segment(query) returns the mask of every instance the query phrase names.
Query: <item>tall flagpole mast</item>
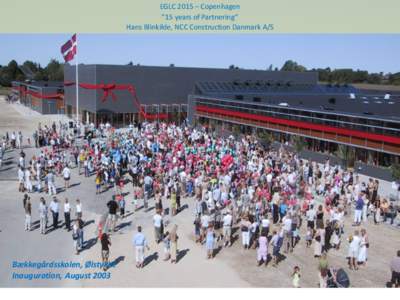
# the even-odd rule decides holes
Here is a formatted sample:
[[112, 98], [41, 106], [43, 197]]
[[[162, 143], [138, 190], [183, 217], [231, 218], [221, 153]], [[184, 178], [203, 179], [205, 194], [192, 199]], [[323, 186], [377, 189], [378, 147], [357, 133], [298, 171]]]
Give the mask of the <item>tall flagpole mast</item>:
[[76, 33], [76, 51], [75, 55], [76, 61], [76, 69], [75, 67], [76, 75], [76, 120], [78, 126], [79, 118], [79, 84], [78, 67], [78, 36]]

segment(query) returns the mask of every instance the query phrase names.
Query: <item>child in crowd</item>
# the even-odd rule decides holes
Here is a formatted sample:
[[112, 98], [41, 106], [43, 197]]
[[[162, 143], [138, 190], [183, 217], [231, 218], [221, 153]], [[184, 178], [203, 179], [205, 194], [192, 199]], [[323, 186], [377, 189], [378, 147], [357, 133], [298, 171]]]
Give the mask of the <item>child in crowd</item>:
[[138, 199], [141, 199], [142, 195], [142, 190], [139, 186], [135, 186], [134, 189], [133, 193], [134, 197], [133, 198], [133, 203], [136, 211], [138, 208]]
[[101, 192], [100, 193], [101, 187], [101, 179], [100, 174], [97, 174], [95, 179], [96, 189], [96, 194], [100, 194]]
[[195, 231], [195, 235], [196, 243], [200, 242], [201, 244], [201, 221], [199, 216], [196, 216], [195, 221], [194, 219]]
[[300, 276], [301, 278], [300, 268], [297, 266], [295, 266], [292, 274], [292, 279], [293, 287], [298, 288], [300, 288]]
[[306, 247], [309, 248], [311, 246], [313, 233], [312, 229], [309, 226], [307, 229], [305, 238], [306, 242]]
[[164, 261], [168, 261], [170, 258], [170, 249], [171, 243], [169, 235], [169, 234], [168, 230], [164, 235], [163, 241], [164, 247]]
[[339, 250], [340, 246], [340, 227], [337, 225], [334, 230], [331, 239], [331, 243], [334, 249]]
[[121, 193], [119, 196], [118, 194], [118, 199], [119, 199], [118, 203], [119, 203], [120, 214], [121, 218], [124, 218], [125, 210], [125, 203], [126, 205], [124, 197]]
[[319, 258], [321, 256], [322, 250], [321, 237], [320, 235], [316, 235], [315, 237], [314, 250], [314, 256], [315, 258]]

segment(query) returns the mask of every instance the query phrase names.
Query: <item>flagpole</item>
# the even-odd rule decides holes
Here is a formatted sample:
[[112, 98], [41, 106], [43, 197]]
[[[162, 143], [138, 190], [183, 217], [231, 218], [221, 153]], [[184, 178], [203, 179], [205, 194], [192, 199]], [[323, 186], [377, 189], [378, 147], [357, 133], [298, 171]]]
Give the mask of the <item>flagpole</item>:
[[76, 75], [76, 120], [78, 126], [79, 118], [79, 84], [78, 67], [78, 36], [76, 33], [76, 51], [75, 55], [76, 61], [76, 69], [75, 67]]

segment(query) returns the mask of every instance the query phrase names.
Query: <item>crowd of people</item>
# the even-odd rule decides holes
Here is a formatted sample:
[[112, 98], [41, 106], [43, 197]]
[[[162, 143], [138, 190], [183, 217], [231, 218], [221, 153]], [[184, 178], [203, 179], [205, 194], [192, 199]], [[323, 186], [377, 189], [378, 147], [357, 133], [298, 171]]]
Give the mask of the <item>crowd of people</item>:
[[[332, 165], [328, 159], [324, 164], [300, 159], [298, 155], [284, 148], [267, 148], [251, 135], [239, 138], [218, 136], [206, 128], [193, 128], [162, 123], [145, 123], [122, 130], [115, 130], [107, 124], [95, 128], [91, 125], [90, 132], [80, 145], [67, 125], [61, 123], [50, 127], [40, 125], [33, 138], [39, 153], [26, 162], [25, 152], [20, 153], [18, 174], [19, 190], [24, 193], [25, 229], [30, 231], [31, 207], [29, 192], [46, 193], [54, 198], [48, 208], [43, 197], [39, 209], [41, 234], [46, 232], [48, 209], [52, 212], [54, 229], [58, 226], [59, 202], [56, 197], [60, 189], [55, 186], [55, 176], [63, 177], [65, 191], [70, 188], [71, 168], [77, 168], [79, 176], [92, 177], [98, 195], [112, 189], [113, 198], [107, 203], [108, 217], [99, 224], [99, 237], [102, 248], [102, 262], [108, 262], [111, 243], [110, 236], [116, 229], [117, 218], [125, 215], [125, 184], [132, 184], [134, 208], [138, 209], [140, 201], [147, 210], [150, 201], [154, 201], [155, 211], [153, 219], [155, 243], [162, 243], [164, 250], [164, 259], [176, 264], [178, 249], [178, 233], [174, 217], [187, 207], [181, 204], [184, 197], [193, 209], [193, 235], [195, 243], [204, 247], [206, 259], [213, 259], [220, 249], [233, 245], [234, 230], [239, 230], [243, 252], [256, 248], [255, 261], [259, 265], [278, 267], [284, 255], [289, 255], [298, 247], [308, 247], [318, 261], [319, 284], [322, 288], [328, 286], [328, 274], [332, 273], [328, 261], [328, 253], [344, 247], [348, 248], [347, 260], [351, 271], [366, 266], [370, 244], [367, 231], [363, 225], [371, 219], [374, 224], [379, 224], [389, 218], [393, 221], [391, 202], [379, 194], [379, 181], [371, 178], [366, 184], [358, 176], [338, 165]], [[66, 198], [64, 204], [65, 225], [68, 231], [72, 227], [74, 244], [77, 254], [83, 248], [83, 223], [81, 219], [81, 205], [78, 198], [76, 206], [76, 220], [71, 220], [71, 205]], [[132, 240], [136, 253], [136, 267], [143, 268], [148, 242], [140, 225]], [[300, 269], [297, 265], [292, 274], [294, 286], [300, 287]], [[345, 228], [345, 218], [352, 218], [354, 229]], [[11, 146], [19, 149], [22, 142], [13, 144], [11, 139]], [[14, 140], [22, 140], [21, 133]], [[5, 140], [3, 147], [10, 141]]]

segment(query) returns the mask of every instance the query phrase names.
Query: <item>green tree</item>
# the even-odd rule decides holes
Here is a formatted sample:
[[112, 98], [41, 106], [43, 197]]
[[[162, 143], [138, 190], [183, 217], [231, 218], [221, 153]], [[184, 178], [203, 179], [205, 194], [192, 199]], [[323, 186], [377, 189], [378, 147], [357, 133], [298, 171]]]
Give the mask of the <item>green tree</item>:
[[11, 86], [12, 81], [17, 80], [23, 80], [25, 79], [23, 74], [19, 68], [17, 63], [15, 60], [11, 60], [7, 66], [1, 68], [0, 73], [0, 84], [4, 86]]
[[13, 79], [9, 73], [7, 71], [7, 67], [2, 67], [0, 70], [0, 85], [3, 86], [7, 86], [7, 87], [11, 86], [11, 83]]
[[304, 137], [296, 135], [293, 135], [291, 138], [292, 144], [294, 148], [297, 153], [301, 152], [305, 148], [306, 144]]
[[270, 132], [261, 129], [261, 130], [257, 132], [257, 135], [259, 139], [263, 141], [267, 144], [271, 144], [274, 140], [273, 136]]
[[368, 74], [366, 81], [371, 84], [381, 84], [383, 79], [383, 76], [381, 74], [377, 73], [370, 73], [372, 74]]
[[63, 64], [60, 64], [57, 60], [53, 59], [52, 59], [46, 67], [45, 70], [48, 80], [53, 81], [63, 81], [64, 73], [63, 68]]
[[368, 71], [364, 71], [358, 70], [354, 72], [353, 78], [352, 82], [356, 82], [360, 83], [365, 82], [368, 80]]
[[346, 168], [350, 167], [354, 167], [355, 157], [355, 149], [346, 145], [339, 144], [336, 153], [337, 157], [341, 159], [343, 162]]
[[22, 73], [21, 72], [19, 69], [17, 62], [15, 60], [11, 60], [7, 66], [7, 68], [6, 70], [13, 80], [14, 79], [17, 77], [18, 73]]
[[388, 77], [388, 83], [394, 85], [400, 85], [400, 72], [392, 74], [391, 73]]
[[291, 71], [304, 72], [308, 70], [303, 66], [292, 60], [287, 60], [284, 64], [281, 69], [281, 71]]
[[39, 65], [38, 71], [35, 74], [33, 79], [37, 81], [46, 81], [48, 80], [48, 76], [46, 70], [44, 69]]
[[22, 65], [22, 66], [27, 68], [29, 70], [33, 72], [31, 73], [36, 73], [39, 69], [39, 64], [29, 60], [25, 61]]
[[326, 82], [331, 82], [331, 70], [329, 67], [324, 69], [320, 68], [316, 69], [312, 69], [312, 71], [314, 71], [318, 72], [319, 81]]
[[395, 180], [399, 180], [400, 178], [400, 164], [398, 163], [394, 163], [396, 164], [392, 164], [390, 168], [391, 168], [392, 176]]
[[240, 126], [236, 124], [235, 123], [232, 127], [232, 132], [237, 135], [241, 133]]
[[9, 62], [7, 66], [2, 67], [0, 71], [0, 84], [4, 86], [11, 86], [11, 81], [16, 80], [17, 76], [23, 79], [23, 75], [21, 71], [22, 70], [19, 70], [17, 62], [13, 60]]

